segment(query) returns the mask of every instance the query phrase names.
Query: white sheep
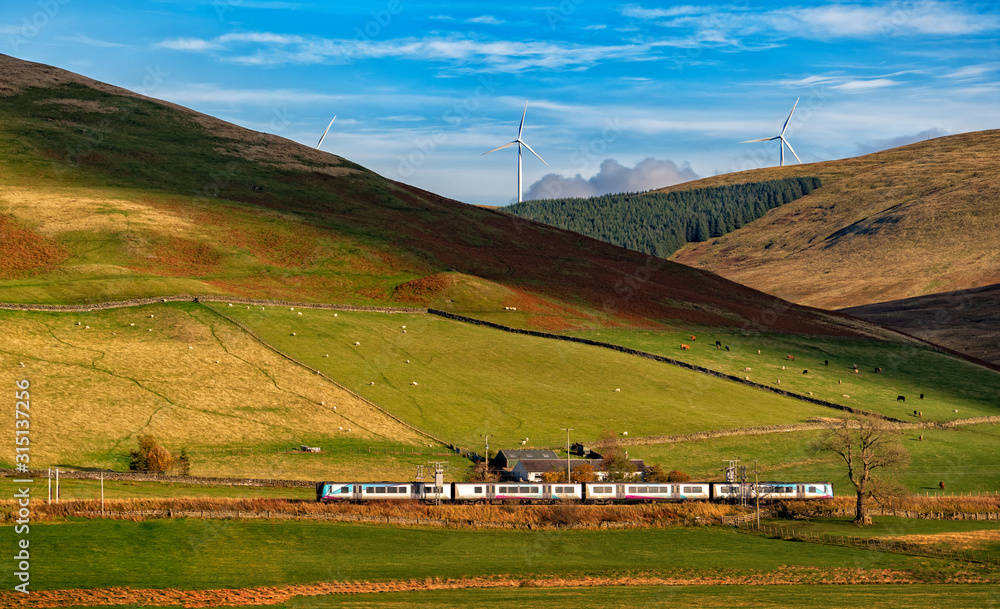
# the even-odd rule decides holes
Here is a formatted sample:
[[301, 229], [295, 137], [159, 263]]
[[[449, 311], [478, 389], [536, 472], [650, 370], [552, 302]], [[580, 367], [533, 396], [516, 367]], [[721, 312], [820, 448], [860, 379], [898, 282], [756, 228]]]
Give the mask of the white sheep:
[[622, 434], [624, 436], [628, 436], [628, 432], [627, 431], [623, 431]]
[[77, 321], [79, 322], [76, 322], [77, 327], [78, 326], [81, 325], [81, 322]]
[[297, 312], [297, 315], [301, 316], [302, 314], [303, 316], [302, 312]]
[[842, 394], [842, 397], [847, 398], [851, 397], [847, 394]]
[[193, 346], [189, 346], [189, 350], [193, 350]]
[[617, 393], [621, 391], [620, 388], [616, 388], [614, 391]]
[[292, 336], [296, 336], [296, 333], [294, 332], [291, 333]]
[[327, 354], [323, 356], [326, 358], [329, 358], [329, 354]]
[[357, 341], [355, 341], [354, 345], [356, 346], [360, 346], [361, 343]]
[[400, 327], [403, 329], [407, 329], [405, 328], [408, 326], [404, 325]]
[[230, 303], [229, 302], [228, 307], [232, 307], [233, 305], [234, 304]]
[[150, 318], [153, 318], [154, 316], [155, 315], [151, 314], [146, 317]]
[[20, 367], [25, 367], [25, 363], [24, 362], [20, 362]]
[[291, 307], [290, 310], [293, 311], [295, 310], [294, 307]]
[[416, 386], [419, 384], [415, 381], [414, 381], [412, 382], [411, 383], [412, 386]]
[[325, 405], [325, 401], [321, 401], [320, 404], [321, 405]]
[[368, 383], [371, 387], [372, 386], [376, 383], [373, 381], [372, 381]]
[[745, 367], [744, 372], [751, 372], [752, 370], [752, 368], [750, 367]]
[[406, 364], [410, 363], [410, 360], [406, 359], [408, 360], [405, 360], [405, 363], [408, 363]]
[[88, 326], [85, 326], [85, 329], [90, 329], [90, 328], [89, 324]]
[[133, 327], [136, 325], [134, 323], [130, 323], [130, 326]]

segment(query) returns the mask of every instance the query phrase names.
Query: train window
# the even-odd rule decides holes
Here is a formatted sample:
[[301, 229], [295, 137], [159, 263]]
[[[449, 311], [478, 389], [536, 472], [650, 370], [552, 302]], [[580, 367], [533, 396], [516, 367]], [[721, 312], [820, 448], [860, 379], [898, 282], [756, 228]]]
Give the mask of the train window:
[[601, 487], [603, 490], [600, 492], [607, 493], [612, 493], [613, 491], [613, 487], [609, 486]]
[[636, 493], [637, 491], [637, 487], [631, 486], [629, 487], [628, 488], [628, 492], [631, 493]]
[[375, 489], [375, 493], [379, 494], [383, 494], [386, 493], [386, 487], [376, 487]]
[[814, 486], [809, 486], [807, 492], [811, 493], [815, 493], [819, 492], [817, 488]]
[[687, 494], [700, 493], [701, 491], [701, 487], [695, 487], [690, 486], [686, 487], [683, 487], [683, 492]]
[[350, 491], [350, 486], [344, 486], [340, 488], [339, 492], [344, 493], [349, 493]]
[[520, 493], [532, 493], [533, 491], [532, 487], [528, 487], [527, 486], [523, 487], [520, 487], [519, 490]]
[[481, 486], [478, 486], [474, 487], [474, 493], [477, 494], [482, 494], [483, 492], [483, 487]]

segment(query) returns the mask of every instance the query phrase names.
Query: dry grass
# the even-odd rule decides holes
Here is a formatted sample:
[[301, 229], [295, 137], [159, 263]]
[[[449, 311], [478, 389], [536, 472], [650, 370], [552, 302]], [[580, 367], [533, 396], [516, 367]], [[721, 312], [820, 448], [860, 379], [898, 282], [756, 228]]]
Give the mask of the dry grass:
[[[114, 467], [140, 433], [151, 433], [170, 449], [224, 446], [295, 444], [320, 437], [341, 436], [346, 440], [390, 440], [406, 443], [421, 442], [415, 433], [320, 377], [289, 363], [210, 311], [194, 305], [161, 305], [149, 307], [80, 314], [1, 313], [5, 328], [4, 359], [25, 362], [25, 368], [6, 367], [0, 374], [0, 381], [11, 387], [16, 379], [27, 378], [32, 382], [32, 406], [46, 415], [32, 419], [32, 466], [44, 467], [61, 463]], [[268, 478], [272, 472], [264, 462], [255, 476]], [[203, 465], [196, 462], [194, 473], [217, 474]], [[13, 455], [13, 437], [3, 439], [4, 450]]]
[[[219, 512], [247, 512], [247, 516], [265, 516], [269, 514], [287, 516], [354, 516], [374, 518], [434, 520], [458, 526], [498, 525], [521, 528], [574, 526], [579, 527], [600, 527], [609, 523], [638, 527], [710, 524], [717, 524], [723, 516], [746, 513], [746, 508], [724, 504], [697, 502], [621, 505], [590, 505], [568, 504], [542, 505], [431, 505], [413, 501], [358, 504], [324, 504], [308, 501], [260, 498], [248, 499], [216, 498], [174, 498], [170, 499], [134, 499], [105, 501], [105, 509], [110, 517], [140, 520], [144, 517], [127, 513], [143, 510], [159, 510]], [[100, 500], [83, 500], [33, 506], [33, 518], [37, 521], [50, 521], [78, 515], [83, 512], [100, 512]], [[10, 521], [15, 507], [13, 500], [0, 501], [1, 521]]]

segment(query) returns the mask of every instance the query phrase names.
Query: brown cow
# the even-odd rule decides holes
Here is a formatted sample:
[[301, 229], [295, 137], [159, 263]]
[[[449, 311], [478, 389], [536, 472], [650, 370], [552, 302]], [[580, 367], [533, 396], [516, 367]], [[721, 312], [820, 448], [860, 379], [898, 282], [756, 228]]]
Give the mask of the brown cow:
[[793, 361], [795, 360], [795, 356], [789, 354], [789, 355], [786, 356], [789, 361]]
[[681, 344], [680, 347], [683, 350], [688, 350], [690, 349], [690, 345], [685, 344]]

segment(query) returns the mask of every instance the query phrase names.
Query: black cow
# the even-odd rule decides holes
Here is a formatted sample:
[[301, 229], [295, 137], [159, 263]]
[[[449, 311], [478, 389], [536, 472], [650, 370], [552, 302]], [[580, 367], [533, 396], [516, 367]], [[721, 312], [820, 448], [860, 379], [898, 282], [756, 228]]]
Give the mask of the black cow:
[[905, 396], [901, 395], [900, 395], [898, 396], [897, 397], [897, 401], [904, 401], [905, 403]]
[[808, 370], [806, 369], [805, 371], [804, 369], [802, 374], [808, 374]]
[[882, 373], [882, 369], [880, 367], [876, 367], [875, 369], [875, 373], [878, 374]]

